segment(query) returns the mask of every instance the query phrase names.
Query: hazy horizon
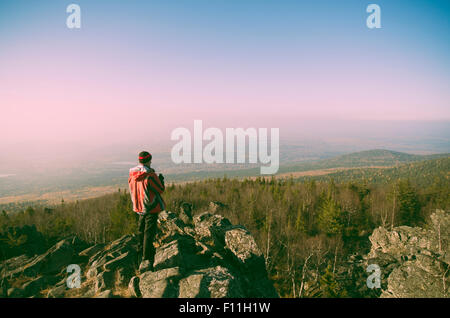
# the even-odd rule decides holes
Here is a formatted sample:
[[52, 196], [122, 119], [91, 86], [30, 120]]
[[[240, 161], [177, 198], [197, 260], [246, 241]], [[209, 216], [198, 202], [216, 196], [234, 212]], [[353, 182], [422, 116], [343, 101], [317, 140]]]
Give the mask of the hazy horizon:
[[[293, 146], [302, 149], [306, 154], [313, 153], [320, 155], [331, 154], [335, 155], [374, 149], [384, 149], [416, 154], [450, 153], [450, 122], [444, 121], [338, 121], [332, 125], [326, 121], [312, 121], [299, 123], [297, 127], [280, 127], [280, 159], [282, 164], [290, 153], [283, 153], [283, 149]], [[136, 162], [136, 154], [142, 150], [148, 150], [154, 154], [154, 160], [157, 164], [161, 159], [159, 155], [163, 155], [165, 161], [176, 141], [170, 140], [170, 129], [160, 131], [159, 136], [151, 135], [144, 135], [130, 140], [114, 139], [107, 142], [94, 142], [72, 141], [39, 143], [25, 142], [8, 145], [2, 144], [0, 163], [0, 174], [16, 173], [24, 167], [44, 171], [72, 166], [76, 167], [88, 163]], [[183, 126], [193, 131], [193, 123]], [[204, 128], [211, 127], [206, 121]], [[225, 128], [218, 125], [214, 127]], [[246, 128], [253, 126], [240, 126]], [[301, 156], [298, 161], [302, 161]]]

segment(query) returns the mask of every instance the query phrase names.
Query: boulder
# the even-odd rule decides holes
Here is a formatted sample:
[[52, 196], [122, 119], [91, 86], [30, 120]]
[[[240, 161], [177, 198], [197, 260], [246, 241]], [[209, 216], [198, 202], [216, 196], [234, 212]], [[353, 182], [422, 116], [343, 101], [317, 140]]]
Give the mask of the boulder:
[[186, 224], [178, 218], [176, 214], [172, 212], [163, 211], [159, 214], [158, 219], [158, 229], [156, 237], [156, 241], [160, 246], [177, 239], [186, 235], [188, 231], [193, 231], [192, 229], [186, 228]]
[[222, 298], [226, 297], [229, 298], [244, 297], [244, 294], [241, 289], [241, 286], [234, 276], [230, 272], [228, 269], [218, 266], [216, 267], [199, 270], [189, 274], [188, 276], [180, 280], [179, 285], [179, 298]]
[[438, 210], [431, 215], [431, 226], [427, 229], [416, 227], [401, 226], [388, 230], [381, 227], [376, 229], [369, 238], [372, 244], [370, 252], [366, 257], [366, 264], [377, 264], [381, 270], [381, 297], [397, 297], [406, 298], [419, 297], [423, 298], [436, 297], [450, 297], [450, 281], [448, 255], [450, 254], [449, 235], [450, 213]]
[[134, 272], [137, 266], [137, 259], [136, 240], [134, 236], [124, 236], [111, 243], [93, 255], [89, 260], [87, 267], [88, 267], [86, 275], [87, 279], [90, 279], [98, 275], [103, 272], [108, 271], [115, 273], [120, 270], [120, 275], [130, 278], [134, 275], [129, 274]]
[[426, 297], [439, 298], [448, 297], [450, 294], [450, 286], [444, 286], [444, 274], [436, 260], [426, 256], [422, 255], [413, 261], [408, 261], [395, 268], [387, 278], [387, 289], [383, 291], [380, 297], [385, 298], [422, 298]]
[[155, 271], [167, 268], [175, 267], [190, 268], [194, 267], [196, 264], [195, 258], [196, 250], [195, 240], [189, 236], [183, 236], [178, 239], [170, 242], [156, 249], [153, 267]]
[[139, 289], [141, 294], [143, 298], [173, 298], [178, 296], [178, 287], [177, 285], [181, 275], [180, 269], [176, 267], [172, 268], [168, 268], [153, 272], [146, 272], [140, 277], [139, 284]]
[[382, 253], [394, 257], [399, 261], [401, 261], [403, 257], [406, 257], [419, 254], [422, 250], [435, 250], [437, 243], [431, 240], [426, 230], [416, 227], [401, 226], [395, 228], [391, 231], [389, 231], [384, 228], [380, 227], [375, 230], [369, 238], [372, 244], [372, 248], [369, 257], [376, 257]]
[[219, 249], [224, 246], [224, 235], [226, 230], [232, 225], [229, 220], [220, 215], [216, 215], [212, 213], [207, 211], [207, 212], [202, 213], [194, 218], [195, 233], [197, 240], [208, 245]]
[[228, 229], [225, 233], [225, 244], [226, 248], [230, 251], [233, 258], [244, 270], [248, 271], [252, 271], [259, 269], [264, 268], [264, 258], [262, 253], [258, 247], [254, 239], [248, 231], [243, 227], [233, 227], [235, 228]]

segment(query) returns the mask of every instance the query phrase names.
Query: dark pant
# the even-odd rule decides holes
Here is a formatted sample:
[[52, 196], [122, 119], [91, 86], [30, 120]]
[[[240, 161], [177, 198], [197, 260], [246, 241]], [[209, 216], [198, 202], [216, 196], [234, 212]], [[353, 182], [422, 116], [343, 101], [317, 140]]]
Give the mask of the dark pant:
[[142, 260], [149, 260], [152, 264], [154, 260], [155, 250], [153, 245], [153, 241], [154, 241], [157, 229], [157, 224], [158, 214], [153, 214], [147, 213], [147, 214], [139, 216], [138, 225], [138, 239], [139, 249], [142, 254]]

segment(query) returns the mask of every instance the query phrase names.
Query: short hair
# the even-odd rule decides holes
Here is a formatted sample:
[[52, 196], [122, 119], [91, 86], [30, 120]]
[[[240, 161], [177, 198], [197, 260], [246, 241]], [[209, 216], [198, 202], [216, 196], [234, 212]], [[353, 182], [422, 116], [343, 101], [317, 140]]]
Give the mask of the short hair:
[[149, 152], [145, 151], [141, 151], [143, 152], [140, 152], [138, 157], [139, 163], [145, 164], [152, 160], [152, 156]]

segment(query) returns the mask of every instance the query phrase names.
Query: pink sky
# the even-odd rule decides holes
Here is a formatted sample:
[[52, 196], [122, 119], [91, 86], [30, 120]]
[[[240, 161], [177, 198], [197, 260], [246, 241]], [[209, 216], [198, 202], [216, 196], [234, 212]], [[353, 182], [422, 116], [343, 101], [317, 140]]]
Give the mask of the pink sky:
[[[143, 20], [127, 27], [109, 22], [103, 18], [86, 24], [79, 32], [42, 24], [12, 24], [3, 32], [8, 35], [0, 45], [0, 104], [1, 110], [0, 143], [5, 144], [76, 141], [90, 143], [113, 139], [132, 140], [135, 136], [164, 134], [181, 125], [191, 126], [194, 119], [202, 119], [207, 125], [274, 127], [284, 125], [301, 130], [301, 123], [313, 119], [352, 120], [450, 120], [448, 62], [439, 57], [446, 54], [439, 45], [428, 47], [426, 33], [420, 39], [396, 37], [388, 27], [375, 36], [364, 28], [318, 31], [313, 35], [307, 33], [300, 39], [301, 30], [283, 29], [273, 31], [276, 36], [271, 37], [267, 30], [252, 33], [243, 27], [241, 37], [238, 32], [225, 36], [226, 27], [238, 28], [218, 20], [216, 28], [207, 29], [204, 25], [186, 25], [178, 29], [165, 21]], [[151, 23], [160, 23], [156, 29]], [[34, 19], [46, 19], [38, 15]]]

